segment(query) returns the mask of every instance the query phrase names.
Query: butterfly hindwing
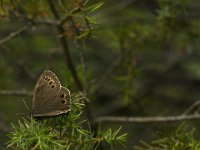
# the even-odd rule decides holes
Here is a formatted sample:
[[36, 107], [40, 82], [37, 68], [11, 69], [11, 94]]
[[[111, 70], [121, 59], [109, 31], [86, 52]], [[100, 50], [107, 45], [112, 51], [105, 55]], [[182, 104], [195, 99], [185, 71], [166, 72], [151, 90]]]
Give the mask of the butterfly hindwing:
[[71, 103], [70, 92], [67, 88], [61, 86], [61, 89], [58, 96], [59, 96], [59, 101], [60, 99], [59, 103], [60, 101], [60, 105], [65, 106], [63, 107], [68, 106], [69, 107]]

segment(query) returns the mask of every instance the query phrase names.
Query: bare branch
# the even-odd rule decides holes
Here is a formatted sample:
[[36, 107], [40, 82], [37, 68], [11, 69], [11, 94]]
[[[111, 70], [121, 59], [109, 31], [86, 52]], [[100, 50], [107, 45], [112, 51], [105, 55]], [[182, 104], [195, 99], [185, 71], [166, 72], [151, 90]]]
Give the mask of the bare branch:
[[54, 20], [50, 20], [42, 19], [44, 20], [38, 19], [34, 19], [34, 18], [22, 15], [19, 16], [14, 16], [16, 17], [20, 17], [18, 18], [29, 22], [31, 22], [34, 26], [34, 24], [45, 25], [55, 25], [55, 26], [59, 24], [60, 23]]
[[188, 115], [182, 116], [184, 115], [176, 116], [172, 116], [160, 117], [162, 116], [154, 117], [110, 117], [112, 116], [108, 117], [99, 117], [95, 119], [95, 122], [118, 122], [135, 123], [154, 123], [171, 122], [183, 121], [190, 120], [196, 120], [200, 119], [200, 114], [196, 114], [192, 115]]
[[200, 101], [196, 101], [185, 111], [180, 115], [176, 116], [164, 116], [148, 117], [113, 117], [107, 116], [103, 117], [99, 117], [95, 119], [95, 122], [121, 122], [138, 123], [146, 123], [163, 122], [174, 122], [188, 120], [195, 120], [200, 119], [200, 114], [196, 113], [189, 115], [190, 112], [191, 114], [193, 110], [200, 105]]
[[121, 58], [121, 56], [117, 56], [108, 67], [101, 77], [100, 76], [99, 80], [97, 80], [96, 84], [92, 83], [93, 84], [94, 84], [93, 90], [96, 91], [100, 88], [105, 81], [110, 75], [111, 73], [112, 75], [113, 70], [119, 65]]
[[32, 96], [33, 94], [33, 92], [25, 90], [0, 90], [0, 95], [3, 96]]
[[27, 20], [32, 22], [33, 24], [44, 25], [55, 26], [59, 24], [60, 23], [52, 20], [36, 20], [29, 18], [27, 18]]
[[10, 33], [10, 35], [6, 37], [5, 38], [0, 40], [0, 45], [1, 45], [15, 38], [21, 34], [31, 26], [29, 25], [25, 25], [27, 26], [23, 26], [23, 27], [18, 29], [17, 31]]

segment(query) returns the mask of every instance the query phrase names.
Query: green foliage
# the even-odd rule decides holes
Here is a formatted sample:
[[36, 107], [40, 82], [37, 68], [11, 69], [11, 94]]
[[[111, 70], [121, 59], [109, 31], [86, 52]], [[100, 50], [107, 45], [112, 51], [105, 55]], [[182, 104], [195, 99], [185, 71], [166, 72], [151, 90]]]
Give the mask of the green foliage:
[[120, 142], [121, 144], [126, 141], [126, 138], [127, 134], [118, 135], [121, 129], [121, 126], [120, 128], [114, 131], [111, 130], [113, 129], [109, 129], [104, 133], [103, 133], [102, 137], [102, 141], [106, 141], [109, 145], [110, 144], [112, 150], [113, 150], [113, 146], [116, 142]]
[[[36, 79], [40, 73], [45, 69], [49, 69], [55, 72], [60, 77], [62, 85], [67, 84], [71, 91], [77, 90], [77, 86], [73, 76], [73, 69], [77, 71], [78, 76], [91, 101], [92, 113], [95, 116], [107, 116], [111, 115], [116, 116], [149, 116], [181, 114], [187, 107], [200, 97], [199, 90], [199, 65], [200, 55], [199, 51], [200, 43], [200, 22], [199, 15], [200, 5], [199, 0], [132, 0], [107, 0], [103, 1], [95, 0], [52, 0], [54, 6], [59, 18], [55, 18], [49, 6], [49, 0], [0, 0], [0, 43], [8, 38], [9, 40], [0, 44], [0, 90], [7, 90], [22, 89], [33, 90]], [[117, 142], [123, 141], [125, 135], [119, 135], [118, 130], [113, 130], [119, 125], [111, 122], [101, 123], [101, 128], [113, 128], [103, 132], [99, 128], [98, 136], [94, 138], [90, 127], [84, 117], [82, 110], [83, 104], [74, 102], [73, 107], [74, 108], [68, 116], [55, 118], [60, 125], [55, 125], [54, 119], [49, 119], [45, 122], [35, 122], [30, 119], [23, 119], [19, 121], [18, 125], [12, 125], [15, 130], [15, 134], [11, 134], [11, 141], [9, 145], [15, 147], [19, 139], [18, 135], [22, 135], [32, 144], [25, 144], [26, 146], [34, 147], [38, 141], [36, 135], [25, 131], [28, 125], [31, 127], [34, 123], [34, 129], [39, 128], [45, 131], [37, 134], [49, 135], [43, 139], [49, 148], [69, 145], [69, 149], [91, 148], [93, 146], [110, 145], [107, 147], [115, 149], [113, 145]], [[171, 148], [177, 144], [177, 148], [184, 148], [185, 144], [179, 144], [183, 141], [190, 143], [195, 142], [192, 145], [198, 149], [198, 140], [187, 130], [188, 138], [180, 133], [179, 136], [175, 134], [170, 135], [166, 134], [158, 138], [158, 143], [146, 143], [148, 148], [169, 146], [171, 141]], [[14, 122], [16, 118], [16, 113], [25, 112], [22, 105], [15, 96], [1, 96], [0, 107], [0, 123], [3, 118], [8, 121], [12, 120]], [[131, 125], [124, 123], [126, 130], [130, 130], [130, 135], [128, 140], [126, 149], [130, 149], [134, 146], [131, 143], [139, 141], [141, 138], [145, 140], [151, 138], [153, 127], [145, 124]], [[68, 48], [74, 68], [67, 66], [66, 54], [60, 41], [60, 37], [66, 37]], [[24, 32], [12, 37], [22, 27], [30, 25]], [[65, 30], [61, 33], [57, 34], [58, 25]], [[198, 131], [198, 125], [191, 123]], [[50, 142], [50, 141], [58, 142], [58, 145]], [[171, 123], [167, 126], [174, 126]], [[49, 141], [47, 137], [52, 138]], [[32, 135], [35, 139], [30, 138]], [[116, 137], [114, 133], [118, 133]]]
[[86, 12], [87, 10], [90, 14], [91, 13], [95, 11], [100, 8], [103, 4], [103, 2], [100, 2], [96, 3], [93, 5], [86, 8]]
[[[59, 14], [64, 14], [60, 17], [63, 18], [69, 18], [62, 22], [62, 24], [66, 31], [64, 34], [69, 38], [76, 41], [77, 40], [82, 40], [89, 37], [91, 35], [91, 31], [94, 29], [96, 22], [94, 17], [92, 17], [92, 13], [98, 9], [103, 5], [103, 2], [100, 2], [92, 4], [93, 5], [88, 4], [89, 0], [84, 1], [80, 0], [75, 1], [73, 0], [67, 1], [57, 0], [59, 1], [54, 1], [54, 3], [55, 7]], [[0, 16], [7, 17], [10, 15], [19, 19], [20, 20], [26, 20], [30, 23], [36, 23], [51, 18], [52, 13], [51, 13], [49, 8], [48, 1], [40, 0], [36, 2], [32, 0], [27, 1], [15, 0], [17, 1], [7, 0], [3, 0], [1, 1], [0, 10]], [[51, 19], [53, 24], [54, 23], [55, 23], [53, 19]]]
[[163, 150], [199, 150], [200, 148], [200, 140], [198, 140], [195, 136], [195, 129], [193, 128], [194, 129], [189, 128], [186, 124], [182, 124], [173, 132], [170, 131], [170, 135], [169, 133], [164, 135], [162, 132], [163, 137], [158, 137], [157, 140], [154, 140], [148, 143], [143, 141], [141, 142], [143, 146], [136, 146], [135, 149], [138, 150], [147, 150], [145, 149], [154, 150], [154, 149], [158, 150], [162, 149]]
[[64, 148], [61, 144], [61, 142], [57, 139], [57, 135], [55, 131], [54, 131], [49, 127], [45, 126], [44, 122], [43, 124], [41, 124], [37, 123], [32, 117], [30, 120], [30, 121], [23, 119], [23, 121], [18, 121], [18, 125], [12, 125], [14, 132], [10, 133], [11, 140], [9, 142], [8, 147], [14, 147], [25, 150], [30, 149], [51, 149], [55, 148], [57, 149]]
[[76, 96], [73, 97], [71, 111], [67, 116], [59, 116], [55, 118], [49, 118], [42, 121], [36, 121], [31, 117], [29, 120], [25, 119], [19, 120], [17, 125], [12, 125], [14, 131], [9, 134], [10, 140], [8, 143], [8, 147], [11, 147], [25, 150], [30, 149], [59, 149], [76, 150], [80, 150], [97, 149], [100, 145], [105, 143], [109, 144], [112, 150], [115, 144], [125, 142], [127, 134], [119, 134], [121, 128], [115, 130], [109, 129], [103, 133], [99, 128], [98, 135], [94, 137], [94, 133], [91, 130], [88, 124], [87, 120], [82, 120], [82, 110], [84, 105], [80, 102], [79, 102], [81, 98]]

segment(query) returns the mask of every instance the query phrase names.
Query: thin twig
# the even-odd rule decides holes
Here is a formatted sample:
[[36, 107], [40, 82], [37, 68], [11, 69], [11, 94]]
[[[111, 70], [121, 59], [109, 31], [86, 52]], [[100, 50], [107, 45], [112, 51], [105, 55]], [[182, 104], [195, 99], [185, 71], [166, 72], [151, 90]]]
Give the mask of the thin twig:
[[120, 1], [114, 5], [105, 9], [102, 9], [102, 11], [99, 11], [98, 14], [95, 14], [96, 18], [98, 16], [99, 17], [107, 15], [111, 15], [115, 13], [119, 12], [126, 8], [126, 7], [131, 5], [131, 3], [133, 3], [138, 0], [126, 0], [124, 1]]
[[59, 24], [60, 23], [54, 20], [47, 20], [45, 19], [41, 20], [41, 19], [38, 20], [31, 17], [26, 16], [22, 15], [19, 16], [15, 16], [17, 17], [20, 17], [20, 19], [30, 22], [34, 25], [35, 24], [48, 25], [52, 26], [50, 25], [55, 25], [55, 26]]
[[17, 31], [10, 33], [10, 35], [0, 40], [0, 45], [1, 45], [15, 38], [21, 34], [31, 26], [29, 25], [25, 25], [27, 26], [24, 26], [18, 29]]
[[77, 7], [70, 12], [69, 13], [69, 14], [64, 17], [65, 18], [60, 19], [59, 24], [60, 25], [62, 26], [66, 21], [72, 17], [72, 15], [80, 11], [81, 10], [81, 6], [80, 6], [78, 7]]
[[6, 49], [5, 50], [6, 55], [10, 56], [10, 58], [15, 65], [16, 63], [16, 66], [21, 70], [19, 71], [24, 72], [22, 73], [30, 79], [33, 80], [34, 78], [32, 74], [29, 70], [29, 69], [26, 64], [22, 61], [24, 60], [19, 57], [17, 57], [13, 56], [13, 50], [12, 50], [6, 45], [2, 45], [2, 48]]
[[186, 115], [190, 113], [196, 108], [200, 106], [200, 101], [195, 101], [189, 108], [184, 111], [182, 115]]
[[97, 82], [93, 88], [94, 91], [96, 91], [101, 87], [104, 82], [105, 84], [105, 80], [110, 76], [111, 73], [112, 75], [113, 70], [119, 65], [121, 58], [121, 56], [117, 56], [108, 67], [101, 77], [100, 77], [98, 81], [97, 79]]
[[0, 90], [0, 95], [3, 96], [32, 96], [33, 94], [33, 92], [25, 90]]
[[13, 19], [20, 21], [23, 21], [24, 24], [25, 20], [27, 22], [29, 22], [33, 25], [37, 24], [38, 25], [44, 25], [53, 26], [51, 25], [55, 26], [59, 24], [60, 22], [61, 21], [56, 22], [55, 20], [45, 19], [36, 19], [32, 17], [26, 16], [21, 14], [17, 15], [13, 14], [11, 16], [9, 15], [0, 15], [0, 18]]
[[59, 24], [60, 23], [52, 20], [35, 20], [31, 18], [28, 18], [26, 19], [34, 24], [46, 25], [51, 26], [55, 26]]
[[164, 122], [173, 122], [189, 120], [196, 120], [200, 119], [200, 114], [195, 114], [193, 115], [187, 115], [183, 116], [183, 115], [176, 116], [172, 116], [160, 117], [162, 116], [154, 117], [99, 117], [95, 119], [95, 122], [116, 122], [133, 123], [156, 123], [161, 122], [159, 123]]

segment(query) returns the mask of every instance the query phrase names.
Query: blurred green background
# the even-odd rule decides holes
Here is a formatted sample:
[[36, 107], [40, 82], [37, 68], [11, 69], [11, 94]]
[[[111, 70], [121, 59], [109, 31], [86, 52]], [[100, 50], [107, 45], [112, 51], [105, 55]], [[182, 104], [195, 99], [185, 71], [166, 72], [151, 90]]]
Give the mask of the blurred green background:
[[[90, 100], [92, 113], [95, 118], [101, 116], [139, 116], [143, 117], [152, 116], [164, 116], [181, 115], [190, 105], [199, 100], [200, 94], [200, 18], [200, 0], [126, 0], [122, 1], [118, 0], [93, 0], [82, 6], [83, 1], [79, 0], [56, 0], [54, 3], [57, 12], [61, 19], [68, 15], [72, 18], [67, 20], [62, 25], [65, 31], [62, 35], [57, 32], [56, 22], [46, 0], [38, 0], [37, 2], [33, 0], [0, 0], [0, 132], [1, 136], [9, 131], [10, 122], [15, 122], [22, 114], [20, 113], [30, 114], [29, 110], [25, 106], [23, 100], [26, 102], [30, 109], [32, 97], [24, 95], [13, 95], [5, 92], [24, 91], [32, 92], [36, 83], [38, 77], [45, 69], [49, 69], [56, 73], [62, 84], [70, 89], [71, 93], [81, 90], [77, 85], [66, 62], [66, 56], [60, 38], [65, 37], [68, 44], [68, 48], [73, 62], [79, 78]], [[154, 138], [157, 131], [169, 131], [177, 127], [180, 123], [148, 123], [137, 124], [125, 123], [102, 122], [101, 125], [104, 128], [124, 126], [122, 132], [128, 132], [129, 134], [125, 149], [130, 149], [139, 144], [140, 140], [149, 140]], [[187, 123], [198, 128], [198, 121], [188, 121]], [[73, 14], [69, 13], [78, 7], [82, 8]], [[16, 33], [23, 29], [21, 34]]]

